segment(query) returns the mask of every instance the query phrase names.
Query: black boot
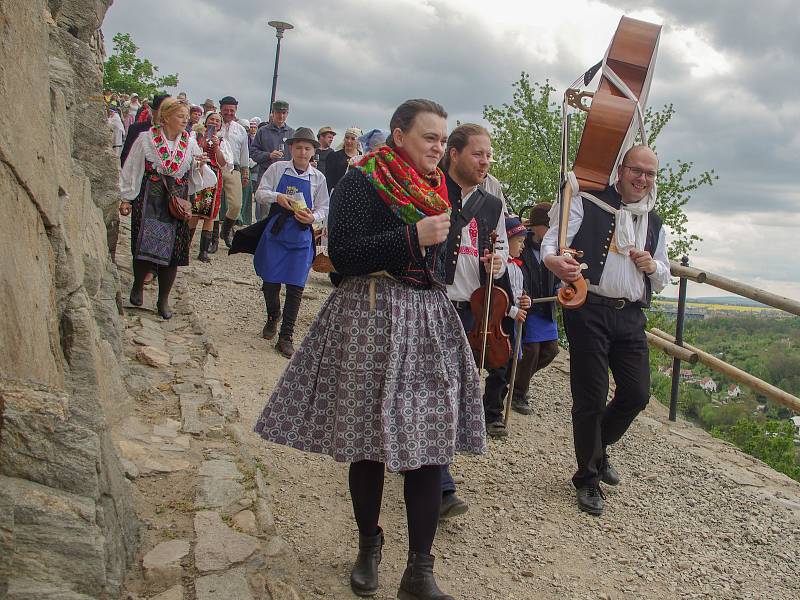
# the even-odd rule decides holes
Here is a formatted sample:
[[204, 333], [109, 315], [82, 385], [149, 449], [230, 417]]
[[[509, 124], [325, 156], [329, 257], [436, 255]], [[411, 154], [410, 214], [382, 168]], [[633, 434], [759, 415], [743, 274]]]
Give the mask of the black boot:
[[227, 247], [230, 248], [232, 243], [234, 231], [233, 228], [237, 220], [232, 219], [228, 219], [226, 216], [222, 225], [221, 233], [220, 235]]
[[280, 290], [280, 284], [263, 283], [262, 288], [262, 292], [264, 297], [267, 316], [267, 320], [262, 330], [262, 338], [269, 340], [273, 339], [277, 333], [278, 323], [281, 318], [281, 309], [279, 292]]
[[452, 596], [446, 594], [439, 589], [433, 575], [434, 556], [427, 554], [409, 551], [407, 566], [401, 580], [400, 587], [397, 596], [398, 600], [455, 600]]
[[294, 352], [293, 339], [293, 333], [303, 293], [303, 288], [298, 286], [287, 284], [282, 319], [279, 336], [276, 348], [280, 354], [287, 358], [291, 358]]
[[378, 535], [370, 536], [359, 535], [359, 551], [351, 572], [350, 583], [352, 591], [358, 596], [371, 596], [377, 593], [378, 587], [378, 566], [381, 561], [384, 539], [383, 532], [379, 529]]
[[202, 262], [208, 263], [212, 261], [209, 256], [209, 248], [211, 244], [212, 232], [203, 230], [201, 233], [200, 244], [200, 248], [199, 253], [197, 258]]
[[218, 250], [220, 230], [220, 225], [218, 221], [215, 221], [213, 224], [211, 242], [208, 252], [210, 254], [215, 254]]

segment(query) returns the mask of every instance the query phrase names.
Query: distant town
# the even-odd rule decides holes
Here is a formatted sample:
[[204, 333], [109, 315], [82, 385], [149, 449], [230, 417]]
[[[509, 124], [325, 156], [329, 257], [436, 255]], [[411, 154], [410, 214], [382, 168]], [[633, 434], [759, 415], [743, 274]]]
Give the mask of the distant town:
[[[712, 317], [733, 317], [750, 316], [758, 318], [784, 318], [792, 315], [785, 312], [751, 300], [737, 296], [721, 296], [715, 297], [687, 298], [686, 313], [686, 319], [693, 320], [702, 320]], [[657, 297], [653, 302], [653, 309], [662, 313], [671, 318], [676, 318], [678, 311], [678, 299], [669, 297]]]

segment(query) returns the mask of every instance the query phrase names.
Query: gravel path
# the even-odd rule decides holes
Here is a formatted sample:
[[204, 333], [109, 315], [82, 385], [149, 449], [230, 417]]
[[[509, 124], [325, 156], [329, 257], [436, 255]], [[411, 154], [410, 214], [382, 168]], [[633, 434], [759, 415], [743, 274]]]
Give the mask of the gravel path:
[[[434, 548], [441, 587], [460, 599], [739, 598], [798, 599], [800, 591], [800, 485], [686, 423], [670, 424], [662, 407], [652, 403], [610, 455], [623, 479], [618, 489], [606, 487], [606, 511], [600, 519], [578, 512], [569, 478], [574, 468], [569, 410], [568, 361], [563, 354], [534, 380], [535, 413], [527, 418], [513, 413], [508, 439], [490, 442], [490, 452], [484, 457], [459, 457], [453, 467], [461, 495], [471, 504], [469, 513], [440, 527]], [[347, 490], [347, 468], [329, 459], [267, 444], [251, 433], [247, 442], [266, 467], [278, 530], [296, 552], [300, 576], [297, 586], [306, 598], [354, 598], [347, 585], [350, 565], [355, 555], [356, 535]], [[263, 321], [263, 298], [249, 256], [227, 256], [221, 250], [210, 267], [196, 261], [180, 273], [219, 348], [218, 368], [229, 384], [245, 430], [250, 429], [287, 361], [259, 336]], [[378, 599], [394, 599], [404, 564], [406, 541], [401, 478], [388, 473], [381, 520], [387, 536]], [[331, 289], [325, 277], [312, 273], [301, 308], [297, 344]]]

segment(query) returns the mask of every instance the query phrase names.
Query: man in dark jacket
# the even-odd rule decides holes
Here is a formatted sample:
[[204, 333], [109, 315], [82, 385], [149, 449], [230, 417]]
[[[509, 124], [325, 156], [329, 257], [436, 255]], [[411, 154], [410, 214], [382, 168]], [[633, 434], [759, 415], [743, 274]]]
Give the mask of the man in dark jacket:
[[[294, 135], [294, 129], [286, 124], [289, 110], [288, 102], [276, 99], [271, 108], [269, 124], [259, 128], [249, 148], [250, 158], [258, 164], [257, 182], [259, 182], [266, 169], [275, 162], [288, 159], [289, 155], [285, 141]], [[267, 210], [262, 205], [256, 204], [256, 219], [260, 220], [265, 217]]]

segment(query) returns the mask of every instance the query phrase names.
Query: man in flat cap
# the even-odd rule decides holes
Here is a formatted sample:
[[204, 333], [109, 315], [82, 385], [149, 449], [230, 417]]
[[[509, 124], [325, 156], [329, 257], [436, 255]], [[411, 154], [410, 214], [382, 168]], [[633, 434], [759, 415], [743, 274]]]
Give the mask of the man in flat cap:
[[317, 139], [319, 143], [319, 148], [315, 151], [316, 168], [324, 174], [325, 174], [325, 170], [326, 160], [329, 155], [334, 152], [332, 145], [333, 140], [337, 134], [331, 127], [326, 126], [319, 129], [317, 135]]
[[223, 173], [223, 188], [225, 195], [226, 208], [222, 223], [221, 237], [227, 246], [230, 247], [234, 231], [233, 227], [239, 219], [242, 207], [243, 190], [249, 183], [249, 150], [248, 131], [237, 121], [236, 114], [238, 104], [237, 100], [231, 96], [226, 96], [219, 101], [223, 123], [220, 133], [220, 137], [228, 142], [231, 147], [234, 159], [234, 170], [228, 173]]
[[[250, 156], [258, 165], [257, 178], [259, 182], [267, 168], [275, 162], [288, 159], [289, 154], [286, 140], [294, 136], [294, 129], [287, 125], [286, 121], [288, 116], [289, 108], [288, 102], [281, 100], [276, 100], [271, 107], [270, 118], [267, 125], [259, 128], [250, 146]], [[262, 205], [256, 204], [256, 219], [260, 220], [266, 216], [266, 208]]]

